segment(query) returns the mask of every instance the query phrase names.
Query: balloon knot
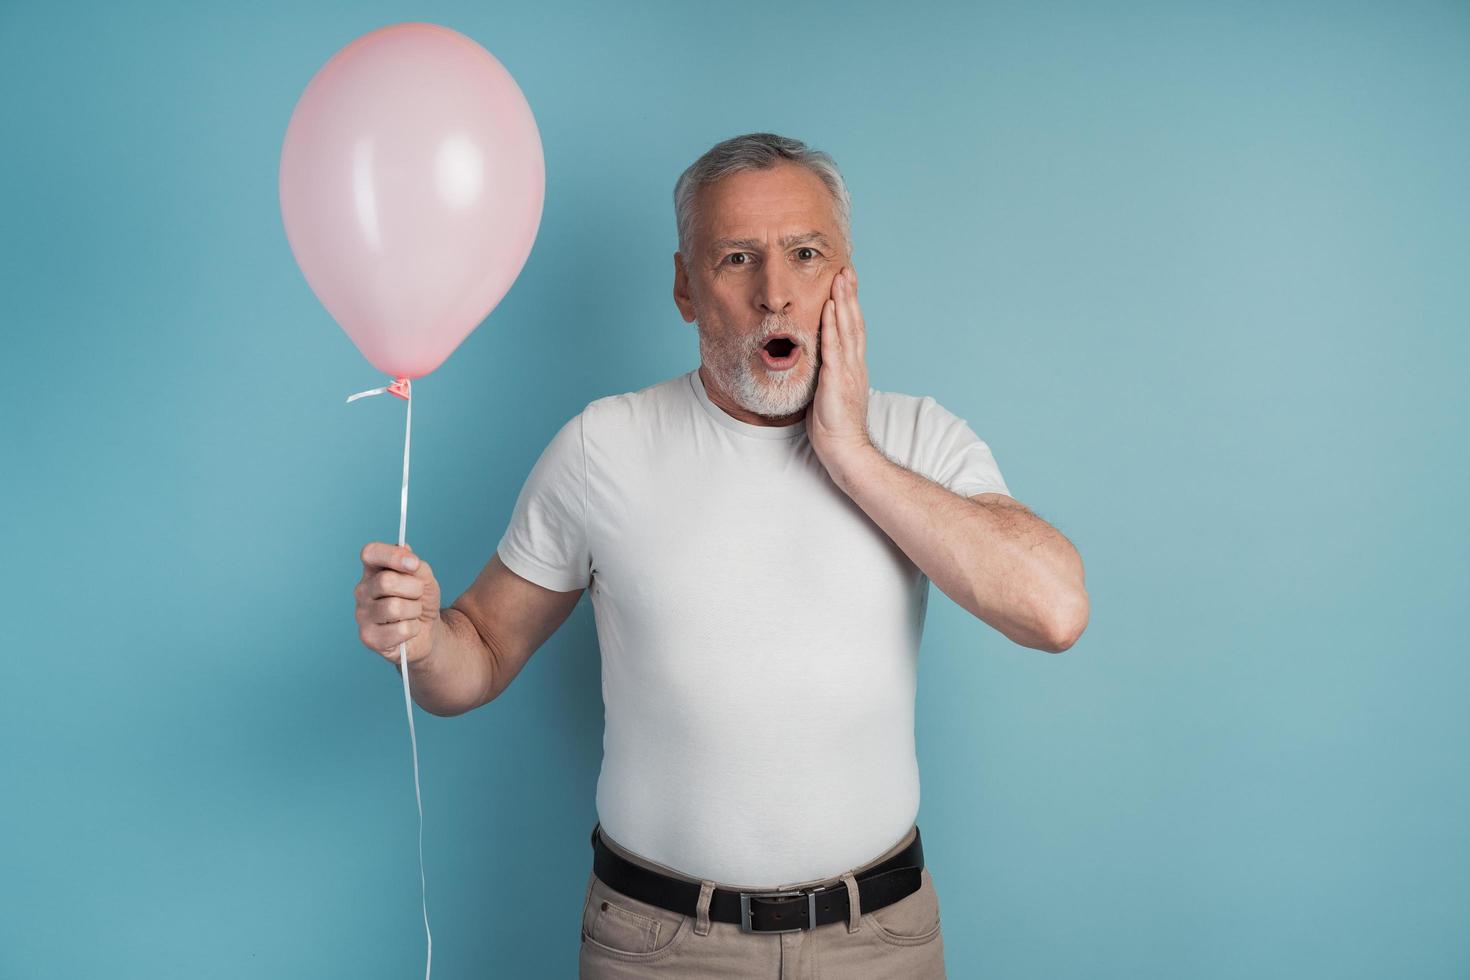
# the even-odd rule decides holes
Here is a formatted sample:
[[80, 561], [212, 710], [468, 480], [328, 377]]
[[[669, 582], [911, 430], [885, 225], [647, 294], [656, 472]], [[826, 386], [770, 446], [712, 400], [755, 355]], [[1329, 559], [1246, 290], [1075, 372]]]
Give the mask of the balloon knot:
[[387, 388], [387, 392], [404, 400], [410, 400], [410, 382], [408, 378], [401, 377], [394, 380]]

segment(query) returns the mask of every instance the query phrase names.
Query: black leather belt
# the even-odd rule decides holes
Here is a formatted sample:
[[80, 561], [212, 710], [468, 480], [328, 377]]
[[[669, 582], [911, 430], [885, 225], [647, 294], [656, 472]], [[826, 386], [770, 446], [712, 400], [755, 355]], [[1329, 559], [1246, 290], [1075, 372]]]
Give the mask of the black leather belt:
[[[743, 932], [790, 932], [849, 919], [848, 887], [838, 878], [834, 883], [787, 891], [743, 892], [716, 887], [712, 893], [709, 909], [710, 920], [739, 924]], [[701, 884], [672, 877], [622, 858], [600, 839], [600, 823], [593, 827], [594, 875], [616, 891], [643, 902], [690, 916], [696, 915]], [[913, 841], [900, 852], [855, 876], [862, 912], [874, 911], [903, 898], [921, 888], [921, 871], [924, 866], [921, 842], [916, 824]]]

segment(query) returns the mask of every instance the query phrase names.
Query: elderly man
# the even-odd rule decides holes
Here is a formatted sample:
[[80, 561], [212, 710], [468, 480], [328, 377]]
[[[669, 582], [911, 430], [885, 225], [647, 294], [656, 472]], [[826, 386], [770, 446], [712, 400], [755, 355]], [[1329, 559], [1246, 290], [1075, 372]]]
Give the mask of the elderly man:
[[441, 716], [460, 713], [496, 699], [590, 587], [601, 651], [606, 730], [581, 934], [581, 977], [934, 979], [945, 976], [938, 899], [915, 823], [920, 796], [914, 737], [917, 656], [930, 583], [1021, 646], [1057, 653], [1073, 645], [1089, 618], [1082, 563], [1069, 541], [1010, 495], [985, 441], [934, 400], [869, 388], [846, 186], [831, 157], [794, 140], [761, 132], [719, 142], [682, 174], [674, 194], [679, 241], [672, 294], [684, 320], [698, 325], [700, 368], [640, 390], [593, 400], [552, 438], [522, 489], [496, 553], [467, 592], [442, 611], [433, 572], [405, 549], [377, 541], [365, 547], [357, 607], [363, 643], [397, 664], [396, 645], [407, 638], [411, 687], [420, 706]]

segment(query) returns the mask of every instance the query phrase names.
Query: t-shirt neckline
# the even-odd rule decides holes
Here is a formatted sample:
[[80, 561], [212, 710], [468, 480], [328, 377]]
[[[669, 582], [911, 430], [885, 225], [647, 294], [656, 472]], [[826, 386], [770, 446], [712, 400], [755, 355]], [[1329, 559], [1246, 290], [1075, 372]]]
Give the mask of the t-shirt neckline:
[[801, 437], [806, 431], [806, 422], [805, 418], [791, 424], [782, 426], [763, 426], [745, 422], [730, 415], [711, 401], [697, 367], [686, 375], [690, 387], [698, 402], [715, 422], [734, 432], [753, 438], [776, 440], [787, 440]]

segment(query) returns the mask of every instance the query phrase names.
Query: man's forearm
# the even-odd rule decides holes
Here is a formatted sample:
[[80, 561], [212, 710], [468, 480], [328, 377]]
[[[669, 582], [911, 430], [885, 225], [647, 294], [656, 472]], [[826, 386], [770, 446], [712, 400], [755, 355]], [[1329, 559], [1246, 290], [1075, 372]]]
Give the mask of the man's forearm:
[[856, 454], [832, 467], [834, 480], [946, 595], [1015, 642], [1037, 649], [1064, 650], [1085, 622], [1087, 603], [1080, 559], [1075, 549], [1059, 532], [1027, 510], [985, 507], [893, 462], [876, 449]]
[[486, 645], [466, 616], [459, 609], [449, 606], [441, 609], [431, 654], [422, 661], [409, 666], [410, 692], [414, 701], [427, 712], [444, 717], [462, 714], [484, 703], [492, 681], [492, 661]]

